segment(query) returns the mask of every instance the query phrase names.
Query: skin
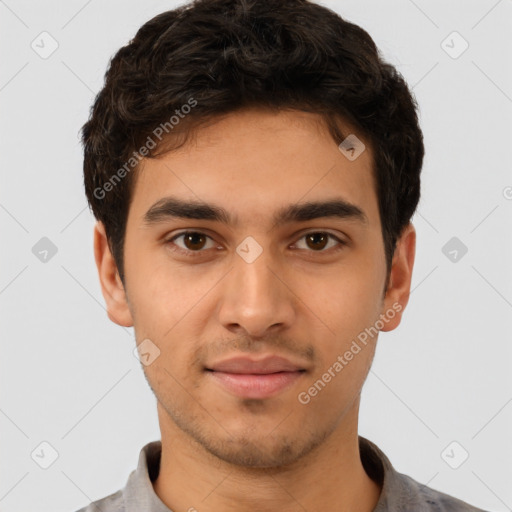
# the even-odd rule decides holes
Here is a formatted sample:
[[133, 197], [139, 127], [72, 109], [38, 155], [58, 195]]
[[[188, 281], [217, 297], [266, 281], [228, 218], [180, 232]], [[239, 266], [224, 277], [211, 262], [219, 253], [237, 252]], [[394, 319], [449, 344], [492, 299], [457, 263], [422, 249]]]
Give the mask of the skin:
[[[279, 113], [250, 109], [228, 115], [197, 131], [191, 142], [159, 159], [147, 160], [138, 176], [128, 217], [125, 244], [125, 286], [121, 283], [101, 222], [96, 223], [94, 238], [96, 262], [110, 320], [125, 327], [134, 326], [137, 344], [148, 338], [160, 349], [160, 356], [142, 369], [156, 397], [162, 440], [161, 468], [153, 488], [162, 501], [174, 511], [259, 511], [374, 510], [381, 490], [364, 471], [358, 449], [358, 415], [361, 389], [369, 371], [378, 336], [370, 337], [366, 346], [306, 405], [297, 400], [299, 393], [306, 391], [349, 349], [354, 338], [398, 305], [402, 309], [384, 323], [383, 332], [395, 329], [408, 302], [415, 251], [415, 229], [410, 223], [397, 242], [387, 291], [385, 258], [370, 146], [353, 162], [343, 156], [318, 115], [293, 111]], [[248, 400], [229, 393], [204, 370], [211, 362], [242, 354], [258, 358], [265, 354], [279, 354], [301, 364], [306, 371], [291, 386], [270, 398]], [[235, 226], [211, 220], [169, 219], [147, 227], [143, 216], [155, 202], [169, 195], [185, 200], [215, 203], [239, 219]], [[287, 204], [343, 198], [363, 210], [369, 222], [328, 217], [279, 225], [273, 224], [273, 213]], [[250, 235], [263, 249], [259, 257], [249, 264], [235, 250]], [[208, 236], [188, 244], [183, 236], [174, 240], [174, 246], [195, 254], [194, 258], [173, 251], [172, 237], [186, 230], [196, 230]], [[342, 246], [335, 240], [308, 242], [307, 233], [328, 233], [348, 243]]]

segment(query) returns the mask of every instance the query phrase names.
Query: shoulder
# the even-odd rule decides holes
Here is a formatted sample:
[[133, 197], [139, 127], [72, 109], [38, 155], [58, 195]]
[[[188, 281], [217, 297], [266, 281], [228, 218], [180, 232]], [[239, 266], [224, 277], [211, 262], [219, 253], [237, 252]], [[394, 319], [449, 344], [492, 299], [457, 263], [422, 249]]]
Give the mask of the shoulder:
[[[426, 486], [406, 475], [399, 473], [400, 477], [405, 485], [410, 491], [410, 495], [413, 501], [415, 500], [422, 505], [421, 511], [430, 512], [489, 512], [471, 505], [466, 502], [454, 497]], [[407, 502], [402, 505], [407, 507]]]
[[377, 445], [359, 435], [359, 442], [361, 458], [364, 468], [370, 477], [381, 484], [382, 488], [381, 495], [374, 512], [412, 512], [489, 512], [471, 505], [459, 499], [426, 486], [407, 475], [399, 472], [395, 469], [388, 458]]
[[106, 512], [125, 512], [123, 494], [122, 490], [118, 490], [118, 491], [112, 494], [91, 503], [85, 507], [75, 512], [99, 512], [97, 511]]

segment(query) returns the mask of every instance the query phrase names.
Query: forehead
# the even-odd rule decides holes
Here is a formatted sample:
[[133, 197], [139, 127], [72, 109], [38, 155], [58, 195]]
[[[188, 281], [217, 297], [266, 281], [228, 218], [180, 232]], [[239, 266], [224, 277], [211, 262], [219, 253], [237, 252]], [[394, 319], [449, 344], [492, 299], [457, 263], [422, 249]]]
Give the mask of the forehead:
[[[194, 132], [194, 136], [183, 146], [156, 159], [146, 159], [141, 169], [136, 171], [136, 179], [129, 217], [138, 223], [143, 223], [150, 209], [170, 196], [199, 204], [212, 204], [223, 208], [229, 217], [240, 223], [275, 223], [277, 214], [283, 213], [283, 206], [299, 203], [325, 201], [336, 197], [363, 210], [370, 221], [379, 216], [372, 169], [373, 158], [369, 144], [355, 160], [351, 160], [337, 146], [320, 116], [314, 114], [292, 111], [278, 113], [256, 110], [246, 110], [230, 114]], [[348, 127], [344, 133], [355, 135]], [[362, 135], [356, 134], [359, 140], [364, 141]]]

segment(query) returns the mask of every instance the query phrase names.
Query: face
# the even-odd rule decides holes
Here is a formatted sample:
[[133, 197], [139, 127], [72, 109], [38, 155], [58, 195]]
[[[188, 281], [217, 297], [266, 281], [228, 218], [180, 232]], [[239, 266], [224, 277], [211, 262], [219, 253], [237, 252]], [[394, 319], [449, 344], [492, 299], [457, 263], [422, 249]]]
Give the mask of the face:
[[95, 229], [96, 258], [110, 318], [122, 326], [134, 326], [137, 342], [146, 354], [145, 375], [158, 400], [160, 424], [178, 428], [214, 456], [236, 464], [257, 467], [280, 466], [298, 461], [332, 434], [355, 426], [360, 393], [374, 354], [378, 331], [395, 329], [407, 302], [414, 255], [414, 229], [411, 224], [399, 241], [386, 294], [386, 263], [369, 145], [355, 160], [349, 159], [331, 139], [319, 116], [293, 111], [279, 114], [247, 109], [199, 130], [189, 144], [158, 159], [147, 160], [138, 175], [127, 222], [125, 245], [125, 289], [120, 282], [100, 224]]

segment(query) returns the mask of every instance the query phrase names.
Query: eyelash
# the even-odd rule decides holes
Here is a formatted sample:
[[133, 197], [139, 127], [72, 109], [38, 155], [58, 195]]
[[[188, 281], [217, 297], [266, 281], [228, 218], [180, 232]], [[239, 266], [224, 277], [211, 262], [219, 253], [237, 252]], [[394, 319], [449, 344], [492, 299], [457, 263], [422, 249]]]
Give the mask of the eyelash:
[[[173, 236], [164, 242], [167, 244], [171, 244], [174, 246], [171, 251], [193, 258], [199, 256], [207, 250], [203, 249], [196, 251], [186, 250], [178, 246], [174, 242], [176, 239], [189, 234], [199, 234], [213, 240], [209, 235], [199, 231], [184, 231]], [[309, 252], [322, 254], [323, 253], [333, 252], [336, 253], [344, 248], [348, 244], [336, 236], [328, 232], [322, 231], [311, 231], [302, 235], [299, 239], [300, 240], [311, 234], [324, 234], [338, 242], [338, 246], [327, 250], [313, 251], [314, 250], [307, 251]]]

